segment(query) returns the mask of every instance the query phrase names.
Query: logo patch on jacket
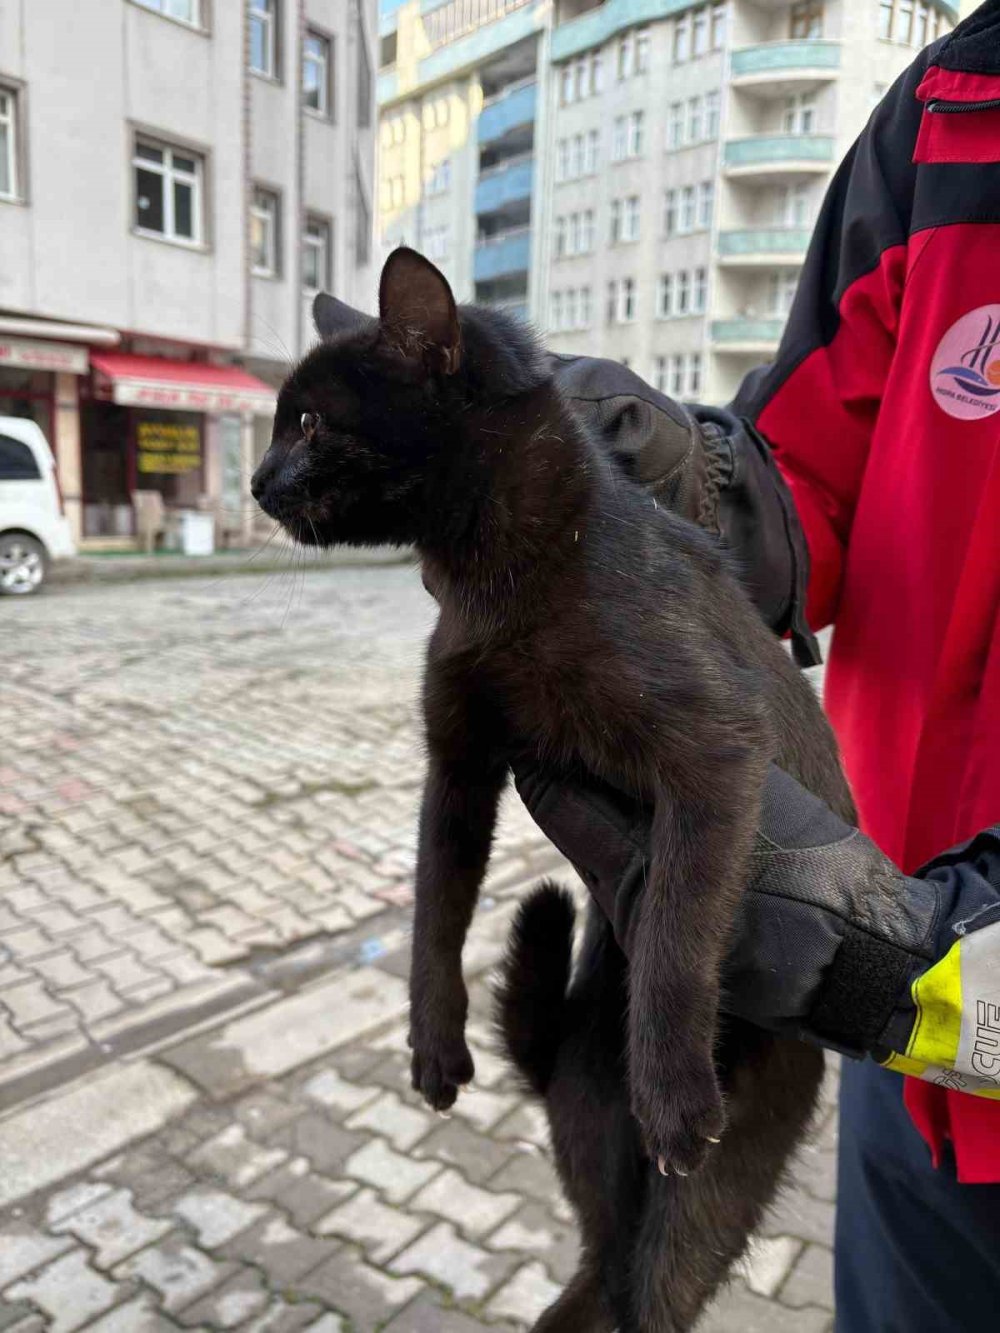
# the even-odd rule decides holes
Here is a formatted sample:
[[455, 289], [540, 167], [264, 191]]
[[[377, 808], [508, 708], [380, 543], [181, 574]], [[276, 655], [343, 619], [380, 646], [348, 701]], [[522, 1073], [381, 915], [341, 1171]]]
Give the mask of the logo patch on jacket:
[[940, 341], [931, 363], [930, 386], [932, 394], [940, 407], [951, 416], [963, 420], [980, 420], [1000, 411], [1000, 303], [980, 307], [966, 314], [953, 324]]

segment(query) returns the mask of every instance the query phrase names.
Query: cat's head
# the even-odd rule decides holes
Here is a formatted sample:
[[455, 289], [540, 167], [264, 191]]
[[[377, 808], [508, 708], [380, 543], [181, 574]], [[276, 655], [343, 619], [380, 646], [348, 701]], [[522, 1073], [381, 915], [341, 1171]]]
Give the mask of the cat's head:
[[262, 508], [300, 542], [313, 545], [404, 543], [419, 541], [427, 528], [430, 506], [449, 503], [443, 491], [455, 492], [445, 480], [476, 469], [475, 423], [491, 404], [530, 391], [547, 377], [532, 338], [513, 321], [491, 311], [457, 307], [449, 285], [437, 268], [415, 251], [402, 247], [391, 254], [381, 274], [378, 318], [369, 318], [326, 295], [318, 298], [313, 311], [322, 340], [293, 370], [279, 392], [271, 444], [250, 485]]

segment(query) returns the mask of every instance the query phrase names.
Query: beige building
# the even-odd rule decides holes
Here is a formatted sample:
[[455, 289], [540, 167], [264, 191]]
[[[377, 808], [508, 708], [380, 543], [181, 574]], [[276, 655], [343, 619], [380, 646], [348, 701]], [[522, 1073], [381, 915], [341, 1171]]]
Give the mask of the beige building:
[[37, 418], [55, 447], [66, 505], [78, 537], [120, 545], [133, 535], [135, 491], [159, 491], [168, 509], [210, 508], [217, 516], [217, 540], [237, 541], [248, 534], [248, 474], [268, 435], [275, 390], [290, 360], [310, 345], [310, 296], [321, 286], [359, 304], [371, 303], [377, 0], [35, 0], [0, 6], [0, 414]]
[[723, 403], [748, 369], [774, 354], [815, 218], [831, 174], [882, 94], [923, 45], [952, 28], [957, 12], [940, 0], [715, 0], [693, 5], [669, 0], [381, 0], [379, 207], [383, 242], [409, 241], [442, 264], [462, 299], [508, 300], [522, 306], [555, 349], [620, 358], [671, 395]]

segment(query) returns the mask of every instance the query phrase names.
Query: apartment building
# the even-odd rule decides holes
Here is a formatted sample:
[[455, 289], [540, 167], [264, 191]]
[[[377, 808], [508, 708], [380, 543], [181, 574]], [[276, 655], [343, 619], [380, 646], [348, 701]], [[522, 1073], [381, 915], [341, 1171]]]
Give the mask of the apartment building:
[[211, 508], [221, 541], [246, 537], [250, 518], [247, 479], [269, 436], [276, 389], [289, 362], [313, 341], [308, 309], [315, 290], [325, 287], [360, 305], [372, 297], [377, 0], [76, 0], [32, 0], [31, 4], [0, 6], [0, 414], [36, 418], [54, 445], [65, 503], [78, 536], [95, 543], [126, 543], [134, 530], [134, 494], [155, 490], [169, 508]]
[[[518, 246], [528, 313], [555, 350], [613, 356], [674, 396], [724, 403], [747, 371], [776, 350], [820, 202], [831, 174], [886, 89], [922, 46], [952, 28], [958, 13], [942, 0], [645, 0], [553, 0], [551, 5], [483, 0], [382, 0], [380, 216], [387, 244], [406, 239], [433, 256], [438, 227], [448, 227], [450, 273], [462, 298], [496, 291], [477, 282], [492, 241], [505, 255]], [[433, 97], [440, 72], [460, 58], [466, 87], [482, 88], [482, 63], [520, 42], [530, 41], [536, 62], [529, 82], [488, 103], [471, 97], [447, 152], [455, 169], [446, 221], [438, 221], [425, 187], [434, 170], [418, 167], [426, 139], [413, 112], [411, 172], [396, 196], [386, 174], [398, 145], [387, 125], [402, 107], [405, 88], [421, 99]], [[474, 216], [479, 200], [476, 149], [493, 130], [505, 101], [520, 118], [518, 147], [531, 155], [497, 173], [523, 191], [520, 231], [493, 242], [489, 216], [464, 233], [462, 215]], [[435, 46], [428, 56], [426, 35], [434, 22]], [[489, 186], [489, 165], [477, 160]]]

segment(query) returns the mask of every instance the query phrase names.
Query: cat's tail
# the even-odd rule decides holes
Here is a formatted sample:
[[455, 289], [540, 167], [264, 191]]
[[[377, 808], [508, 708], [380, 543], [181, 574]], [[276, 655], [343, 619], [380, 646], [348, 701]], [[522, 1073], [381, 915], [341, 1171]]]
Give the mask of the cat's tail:
[[513, 922], [496, 992], [495, 1020], [506, 1052], [533, 1093], [544, 1095], [554, 1069], [557, 1055], [564, 1033], [564, 1010], [571, 969], [575, 911], [571, 894], [548, 881], [541, 883], [520, 906]]

